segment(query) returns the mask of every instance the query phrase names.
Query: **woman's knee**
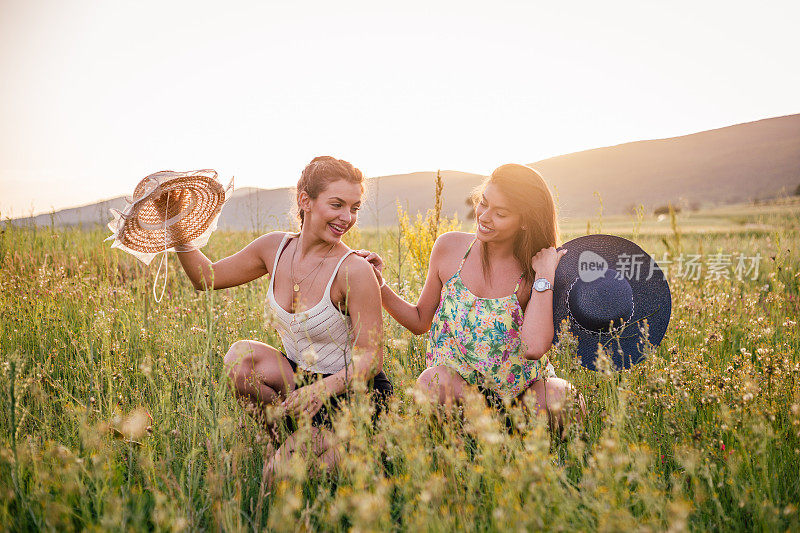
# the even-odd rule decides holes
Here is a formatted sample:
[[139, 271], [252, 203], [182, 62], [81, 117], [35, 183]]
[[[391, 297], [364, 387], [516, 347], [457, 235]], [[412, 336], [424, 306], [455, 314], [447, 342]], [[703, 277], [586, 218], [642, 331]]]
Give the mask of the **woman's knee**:
[[421, 373], [416, 382], [417, 388], [435, 399], [441, 403], [460, 399], [462, 395], [462, 391], [464, 380], [451, 369], [445, 366], [437, 366], [428, 368]]
[[564, 379], [560, 378], [548, 378], [541, 380], [538, 387], [532, 387], [537, 397], [537, 404], [540, 409], [545, 409], [552, 415], [560, 417], [563, 412], [567, 410], [580, 418], [585, 417], [586, 413], [585, 403], [583, 397], [571, 383]]
[[542, 378], [532, 383], [526, 392], [526, 395], [533, 395], [537, 406], [537, 410], [541, 411], [545, 409], [551, 412], [560, 410], [566, 394], [566, 387], [570, 385], [567, 381], [560, 378]]
[[444, 367], [436, 366], [438, 367], [430, 367], [424, 370], [416, 380], [417, 387], [423, 390], [435, 389], [441, 386], [446, 386], [449, 381], [449, 377], [443, 369]]
[[572, 387], [570, 383], [561, 378], [548, 378], [545, 382], [548, 406], [552, 410], [561, 410], [566, 400], [568, 392]]
[[586, 412], [585, 402], [583, 396], [570, 382], [560, 378], [555, 378], [559, 381], [553, 384], [553, 389], [552, 393], [561, 409], [568, 409], [575, 411], [577, 410], [580, 414], [585, 416]]
[[230, 378], [235, 380], [243, 374], [248, 374], [252, 371], [253, 365], [253, 355], [254, 351], [252, 346], [249, 341], [243, 340], [238, 340], [233, 343], [223, 358], [223, 365], [226, 373]]

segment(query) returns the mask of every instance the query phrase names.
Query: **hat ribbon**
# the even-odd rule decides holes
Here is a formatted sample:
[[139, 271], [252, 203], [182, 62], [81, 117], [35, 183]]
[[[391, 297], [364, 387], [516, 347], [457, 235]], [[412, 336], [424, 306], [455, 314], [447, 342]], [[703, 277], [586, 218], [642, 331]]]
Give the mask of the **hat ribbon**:
[[[167, 227], [167, 223], [168, 205], [170, 192], [168, 190], [165, 205], [164, 220], [163, 224], [164, 244], [164, 251], [160, 260], [153, 286], [153, 294], [157, 303], [160, 303], [164, 295], [166, 287], [168, 274], [167, 244], [167, 235], [166, 231]], [[164, 280], [160, 296], [157, 295], [156, 288], [162, 265], [164, 265]], [[178, 216], [182, 216], [180, 213]]]

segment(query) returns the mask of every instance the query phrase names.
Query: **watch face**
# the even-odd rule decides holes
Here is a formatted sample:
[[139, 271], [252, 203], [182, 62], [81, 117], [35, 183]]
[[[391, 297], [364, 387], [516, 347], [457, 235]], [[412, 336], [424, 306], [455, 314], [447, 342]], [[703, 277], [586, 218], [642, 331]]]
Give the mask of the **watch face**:
[[548, 284], [547, 280], [543, 279], [539, 279], [535, 281], [534, 287], [537, 291], [541, 292], [547, 289], [548, 288]]

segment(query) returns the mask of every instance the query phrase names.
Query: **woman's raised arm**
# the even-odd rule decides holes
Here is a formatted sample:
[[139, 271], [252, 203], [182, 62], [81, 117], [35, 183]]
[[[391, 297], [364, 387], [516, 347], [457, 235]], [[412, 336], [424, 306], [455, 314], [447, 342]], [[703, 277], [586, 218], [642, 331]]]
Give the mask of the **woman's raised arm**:
[[177, 254], [183, 268], [196, 290], [222, 289], [244, 284], [268, 273], [267, 265], [270, 257], [274, 257], [275, 252], [282, 238], [283, 234], [279, 232], [274, 232], [257, 238], [240, 251], [226, 258], [213, 262], [199, 250], [181, 251]]
[[[524, 319], [520, 332], [520, 336], [525, 348], [524, 357], [529, 360], [538, 360], [550, 349], [553, 343], [554, 330], [553, 319], [553, 290], [549, 289], [543, 292], [532, 290], [530, 298], [524, 310]], [[553, 246], [539, 251], [532, 260], [532, 265], [537, 277], [547, 279], [551, 286], [555, 283], [555, 272], [560, 259], [567, 253], [566, 249], [557, 249]]]
[[443, 283], [439, 272], [442, 261], [448, 252], [450, 238], [447, 233], [438, 237], [432, 249], [425, 284], [416, 305], [406, 301], [385, 284], [382, 275], [383, 261], [377, 253], [361, 250], [357, 252], [372, 265], [381, 287], [381, 293], [382, 305], [397, 322], [416, 335], [421, 335], [429, 330], [436, 310], [440, 300]]

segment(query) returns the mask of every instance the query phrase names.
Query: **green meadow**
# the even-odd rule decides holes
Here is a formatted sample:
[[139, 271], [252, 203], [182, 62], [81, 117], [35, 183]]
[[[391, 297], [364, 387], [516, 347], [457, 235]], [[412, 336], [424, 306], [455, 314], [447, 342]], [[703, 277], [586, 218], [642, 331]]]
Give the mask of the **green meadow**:
[[[518, 431], [508, 433], [496, 413], [477, 398], [465, 403], [461, 412], [443, 412], [413, 393], [414, 379], [425, 368], [425, 338], [411, 335], [386, 316], [384, 368], [396, 388], [388, 409], [373, 425], [370, 407], [358, 393], [333, 423], [344, 458], [334, 474], [322, 473], [312, 457], [296, 456], [290, 469], [270, 486], [261, 475], [270, 440], [258, 420], [234, 401], [222, 369], [222, 356], [236, 339], [252, 338], [276, 345], [280, 342], [265, 313], [266, 279], [215, 293], [195, 293], [171, 256], [165, 298], [156, 304], [152, 292], [157, 259], [149, 269], [102, 241], [108, 233], [100, 229], [16, 228], [6, 224], [0, 236], [0, 525], [7, 530], [322, 531], [728, 530], [767, 531], [800, 530], [800, 202], [786, 199], [762, 205], [739, 205], [657, 217], [647, 214], [562, 221], [563, 241], [588, 233], [612, 233], [634, 239], [668, 271], [673, 301], [672, 321], [661, 345], [648, 348], [647, 360], [628, 371], [586, 371], [574, 361], [575, 340], [565, 335], [550, 352], [558, 375], [573, 382], [586, 398], [589, 417], [556, 433], [544, 418], [529, 418], [512, 408]], [[402, 216], [398, 228], [354, 231], [346, 239], [351, 246], [376, 249], [386, 258], [388, 281], [410, 300], [416, 297], [424, 279], [430, 247], [436, 234], [458, 227], [470, 231], [472, 223], [441, 218], [432, 210], [426, 218]], [[204, 250], [214, 260], [236, 251], [257, 235], [218, 231]], [[696, 256], [690, 271], [682, 260]]]

